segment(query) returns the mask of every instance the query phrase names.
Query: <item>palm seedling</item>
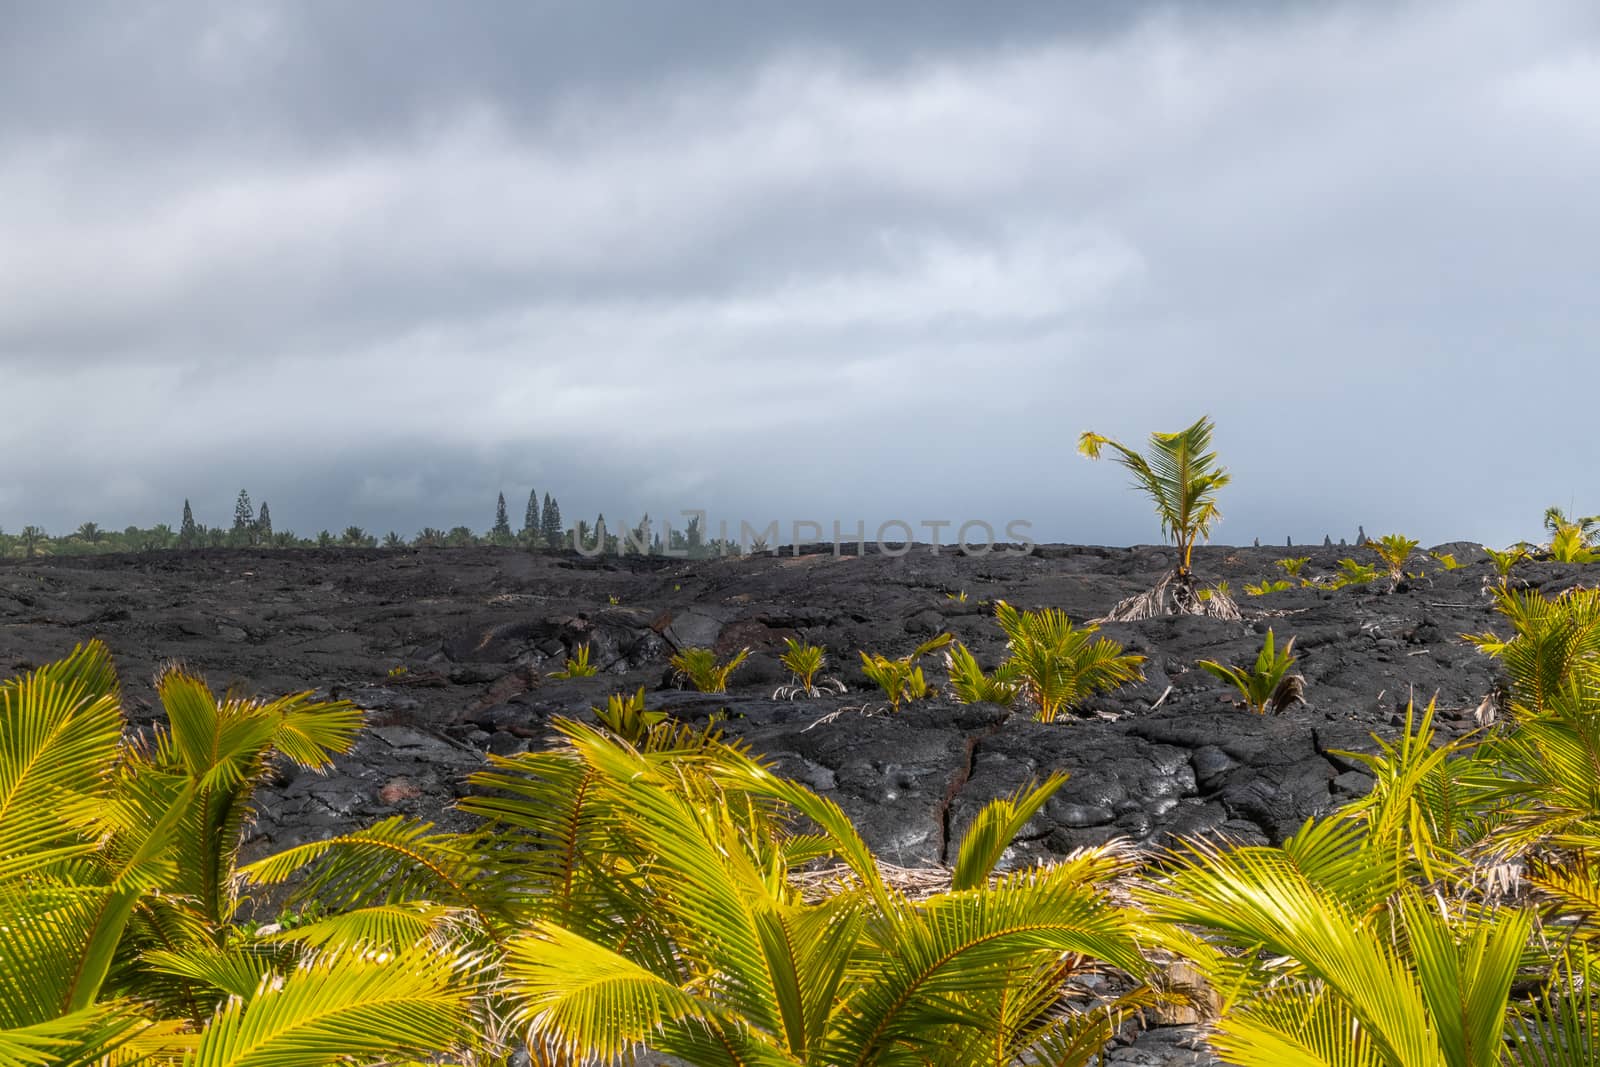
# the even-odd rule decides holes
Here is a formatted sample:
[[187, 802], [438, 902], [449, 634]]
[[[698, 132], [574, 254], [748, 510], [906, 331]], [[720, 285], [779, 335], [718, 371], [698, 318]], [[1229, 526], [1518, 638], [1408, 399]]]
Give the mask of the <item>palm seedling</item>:
[[1545, 511], [1544, 526], [1551, 536], [1548, 551], [1555, 562], [1578, 563], [1594, 562], [1600, 555], [1594, 550], [1600, 539], [1600, 516], [1589, 516], [1568, 518], [1560, 507], [1552, 506]]
[[1151, 434], [1148, 452], [1143, 455], [1103, 435], [1086, 430], [1079, 438], [1080, 453], [1097, 460], [1108, 446], [1114, 451], [1116, 460], [1134, 476], [1134, 484], [1153, 499], [1164, 537], [1172, 539], [1178, 551], [1178, 563], [1152, 590], [1120, 602], [1106, 617], [1111, 621], [1124, 621], [1174, 613], [1199, 614], [1238, 620], [1238, 607], [1226, 596], [1199, 597], [1191, 571], [1192, 551], [1197, 540], [1208, 539], [1213, 525], [1222, 517], [1216, 503], [1218, 491], [1229, 483], [1230, 476], [1210, 447], [1215, 426], [1204, 416], [1182, 431]]
[[780, 663], [791, 673], [791, 681], [774, 691], [774, 699], [793, 699], [800, 696], [819, 697], [825, 692], [843, 693], [847, 690], [843, 683], [837, 679], [820, 673], [826, 664], [825, 650], [820, 646], [809, 645], [791, 636], [785, 639], [786, 649], [780, 657]]
[[732, 673], [750, 656], [750, 649], [744, 647], [725, 663], [719, 663], [713, 649], [696, 647], [685, 647], [668, 660], [680, 682], [686, 681], [700, 693], [725, 693]]
[[1391, 583], [1392, 592], [1406, 576], [1404, 566], [1420, 543], [1416, 540], [1397, 534], [1390, 534], [1376, 540], [1371, 540], [1366, 544], [1379, 558], [1386, 570]]
[[1298, 578], [1306, 564], [1310, 562], [1310, 557], [1294, 557], [1276, 560], [1276, 565], [1282, 569], [1289, 578]]
[[1456, 558], [1453, 553], [1449, 553], [1429, 552], [1430, 557], [1441, 564], [1447, 572], [1453, 571], [1461, 568], [1465, 565]]
[[985, 673], [976, 659], [964, 645], [958, 642], [946, 651], [946, 664], [953, 699], [961, 703], [990, 703], [1009, 708], [1017, 697], [1022, 685], [1019, 674], [1014, 664], [1008, 661], [991, 673]]
[[891, 710], [898, 711], [903, 703], [928, 697], [930, 690], [924, 671], [918, 662], [922, 657], [946, 647], [953, 641], [953, 634], [942, 633], [920, 645], [908, 655], [892, 659], [877, 653], [860, 652], [863, 673], [871, 682], [879, 687], [888, 701]]
[[1142, 679], [1143, 656], [1125, 653], [1121, 644], [1109, 638], [1096, 637], [1098, 626], [1074, 627], [1064, 612], [1053, 608], [1023, 612], [1002, 600], [995, 605], [995, 618], [1008, 639], [1009, 658], [1005, 669], [1013, 673], [1039, 721], [1050, 722], [1088, 697]]
[[1375, 566], [1361, 563], [1353, 559], [1348, 558], [1338, 561], [1339, 570], [1330, 583], [1331, 588], [1337, 589], [1352, 585], [1366, 585], [1378, 579], [1379, 573]]
[[1251, 596], [1263, 596], [1278, 592], [1286, 591], [1293, 588], [1292, 583], [1284, 579], [1266, 580], [1259, 583], [1244, 585], [1244, 591]]
[[666, 719], [666, 713], [658, 710], [647, 710], [645, 704], [645, 690], [641, 685], [633, 695], [613, 694], [608, 697], [606, 708], [595, 707], [591, 709], [605, 728], [616, 737], [636, 747], [642, 745], [647, 739], [652, 729]]
[[1280, 713], [1296, 703], [1304, 703], [1304, 678], [1289, 672], [1295, 661], [1292, 637], [1279, 651], [1275, 646], [1274, 632], [1269, 628], [1253, 668], [1247, 669], [1208, 660], [1200, 661], [1198, 665], [1212, 675], [1236, 687], [1249, 709], [1259, 714]]
[[551, 678], [566, 679], [592, 677], [598, 673], [598, 667], [590, 662], [590, 645], [586, 643], [576, 648], [573, 656], [567, 658], [563, 669], [549, 674]]
[[1498, 577], [1500, 586], [1505, 587], [1509, 581], [1511, 572], [1514, 566], [1527, 558], [1526, 549], [1520, 545], [1515, 545], [1503, 550], [1497, 550], [1484, 545], [1483, 547]]
[[1547, 508], [1543, 523], [1551, 536], [1546, 549], [1553, 561], [1565, 563], [1590, 563], [1600, 558], [1600, 552], [1595, 552], [1596, 540], [1600, 533], [1600, 516], [1592, 516], [1569, 519], [1559, 507]]

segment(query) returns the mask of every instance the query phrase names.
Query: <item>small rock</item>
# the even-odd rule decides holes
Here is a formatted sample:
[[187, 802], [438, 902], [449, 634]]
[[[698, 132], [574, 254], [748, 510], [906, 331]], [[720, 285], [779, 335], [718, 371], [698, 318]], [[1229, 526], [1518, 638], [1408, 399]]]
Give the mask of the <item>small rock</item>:
[[398, 777], [391, 780], [378, 790], [378, 799], [383, 805], [393, 806], [403, 801], [420, 798], [423, 794], [422, 790], [412, 781], [404, 777]]

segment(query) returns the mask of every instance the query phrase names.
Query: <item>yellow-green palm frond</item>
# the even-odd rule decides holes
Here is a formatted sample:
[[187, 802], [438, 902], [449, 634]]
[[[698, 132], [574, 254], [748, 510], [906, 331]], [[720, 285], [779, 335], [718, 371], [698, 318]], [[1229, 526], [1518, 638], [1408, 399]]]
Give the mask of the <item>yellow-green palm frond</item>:
[[297, 875], [293, 900], [315, 899], [334, 911], [378, 905], [392, 905], [422, 901], [474, 910], [490, 926], [489, 918], [479, 911], [484, 902], [474, 883], [484, 873], [480, 839], [476, 836], [434, 832], [432, 824], [393, 816], [360, 830], [287, 849], [241, 868], [238, 874], [257, 885], [278, 885]]
[[1508, 1028], [1508, 1061], [1517, 1067], [1588, 1067], [1600, 1061], [1600, 959], [1587, 946], [1568, 951], [1560, 960], [1541, 994], [1516, 1010], [1513, 1023]]
[[744, 648], [740, 650], [727, 661], [719, 663], [715, 651], [708, 648], [686, 647], [673, 655], [669, 662], [679, 678], [688, 681], [698, 692], [719, 693], [726, 692], [731, 676], [750, 654], [750, 649]]
[[985, 805], [974, 818], [963, 837], [953, 869], [952, 890], [976, 889], [986, 883], [1008, 847], [1023, 828], [1068, 779], [1066, 772], [1056, 772], [1031, 788], [1022, 788], [1009, 797], [998, 798]]
[[1547, 713], [1562, 690], [1585, 675], [1600, 673], [1600, 590], [1577, 586], [1551, 598], [1535, 590], [1522, 591], [1505, 589], [1496, 590], [1496, 607], [1514, 628], [1510, 639], [1491, 633], [1463, 636], [1485, 653], [1500, 659], [1508, 677], [1512, 709], [1527, 717]]
[[1304, 679], [1289, 673], [1295, 662], [1293, 652], [1294, 638], [1287, 641], [1281, 650], [1276, 648], [1274, 631], [1269, 628], [1254, 666], [1248, 669], [1206, 660], [1197, 663], [1202, 669], [1235, 687], [1251, 710], [1258, 714], [1279, 713], [1296, 703], [1304, 703]]
[[95, 1067], [131, 1061], [119, 1053], [130, 1051], [146, 1054], [157, 1049], [169, 1053], [177, 1044], [169, 1039], [147, 1044], [146, 1049], [130, 1048], [142, 1035], [169, 1037], [170, 1027], [156, 1027], [131, 1004], [117, 1002], [103, 1004], [28, 1026], [0, 1030], [0, 1065], [7, 1067]]
[[1369, 540], [1366, 544], [1379, 558], [1384, 565], [1391, 579], [1397, 583], [1404, 576], [1404, 566], [1419, 545], [1419, 541], [1396, 534], [1389, 534], [1377, 539]]
[[[1137, 975], [1145, 969], [1133, 921], [1126, 912], [1112, 904], [1101, 886], [1083, 883], [1077, 870], [1042, 868], [1008, 875], [986, 889], [941, 894], [914, 906], [905, 905], [869, 918], [867, 935], [875, 950], [856, 963], [850, 1013], [837, 1020], [820, 1062], [862, 1065], [892, 1061], [887, 1051], [903, 1044], [939, 1049], [946, 1028], [986, 1028], [999, 997], [1018, 975], [1016, 969], [1073, 958], [1086, 970], [1106, 963]], [[1059, 970], [1034, 972], [1059, 985]]]
[[323, 951], [367, 947], [397, 951], [413, 947], [451, 932], [454, 921], [465, 914], [462, 909], [421, 902], [386, 905], [374, 905], [333, 914], [264, 935], [261, 940], [269, 944], [292, 944]]
[[608, 1061], [641, 1044], [669, 1020], [707, 1018], [713, 1010], [699, 998], [681, 989], [678, 983], [651, 972], [628, 957], [554, 924], [540, 923], [508, 944], [504, 974], [512, 997], [518, 1006], [516, 1020], [537, 1042], [563, 1049], [570, 1056]]
[[1496, 792], [1503, 782], [1496, 764], [1477, 758], [1477, 743], [1464, 738], [1438, 744], [1434, 724], [1435, 705], [1431, 701], [1419, 719], [1413, 702], [1408, 704], [1405, 723], [1399, 738], [1393, 742], [1374, 735], [1378, 753], [1335, 752], [1338, 756], [1363, 764], [1376, 781], [1372, 791], [1342, 809], [1341, 817], [1358, 820], [1366, 829], [1368, 846], [1392, 867], [1397, 882], [1416, 876], [1433, 883], [1471, 873], [1464, 853], [1482, 832]]
[[184, 1058], [185, 1067], [318, 1067], [350, 1057], [372, 1060], [443, 1052], [465, 1041], [470, 1020], [471, 983], [461, 980], [470, 962], [431, 952], [416, 951], [402, 954], [341, 954], [313, 960], [283, 976], [267, 976], [252, 998], [231, 998], [209, 1021], [193, 1052]]
[[1548, 922], [1557, 928], [1569, 930], [1573, 939], [1593, 945], [1600, 945], [1600, 851], [1592, 851], [1590, 847], [1557, 862], [1541, 858], [1531, 865], [1526, 876], [1529, 883], [1546, 897], [1544, 909]]
[[124, 720], [108, 654], [102, 644], [92, 642], [64, 660], [0, 684], [0, 883], [92, 850], [91, 837], [104, 812], [103, 805], [112, 788]]
[[955, 643], [946, 653], [946, 665], [953, 700], [963, 703], [992, 703], [1008, 708], [1018, 695], [1020, 687], [1018, 674], [1012, 665], [1004, 663], [991, 674], [985, 673], [972, 653], [963, 644]]

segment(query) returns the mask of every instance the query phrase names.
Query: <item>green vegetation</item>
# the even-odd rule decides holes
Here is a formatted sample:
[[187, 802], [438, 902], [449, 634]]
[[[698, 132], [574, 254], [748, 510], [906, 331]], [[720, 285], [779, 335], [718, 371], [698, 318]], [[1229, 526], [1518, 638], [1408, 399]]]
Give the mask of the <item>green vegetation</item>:
[[1222, 516], [1216, 504], [1217, 491], [1229, 483], [1230, 477], [1210, 448], [1214, 427], [1208, 417], [1202, 417], [1191, 426], [1175, 433], [1151, 433], [1149, 455], [1142, 455], [1112, 439], [1087, 430], [1080, 437], [1079, 450], [1091, 459], [1098, 459], [1108, 445], [1117, 453], [1117, 461], [1134, 475], [1136, 484], [1153, 499], [1164, 535], [1173, 540], [1179, 551], [1178, 573], [1190, 574], [1192, 549], [1197, 539], [1209, 539], [1210, 528]]
[[1280, 713], [1296, 703], [1304, 703], [1304, 678], [1289, 673], [1295, 662], [1292, 637], [1279, 651], [1275, 646], [1274, 632], [1269, 627], [1254, 666], [1249, 670], [1208, 660], [1201, 661], [1198, 665], [1212, 675], [1236, 688], [1250, 709], [1258, 714]]
[[825, 651], [822, 647], [808, 644], [792, 637], [785, 639], [786, 650], [780, 657], [780, 662], [791, 674], [791, 682], [779, 687], [773, 698], [819, 697], [825, 692], [844, 693], [846, 688], [838, 679], [820, 675], [826, 664]]
[[1369, 541], [1367, 547], [1377, 555], [1387, 571], [1392, 588], [1405, 578], [1404, 566], [1418, 546], [1419, 541], [1397, 534], [1390, 534], [1376, 540]]
[[1299, 578], [1303, 569], [1310, 561], [1310, 557], [1294, 557], [1276, 560], [1276, 565], [1282, 569], [1290, 579]]
[[918, 662], [922, 657], [946, 647], [954, 640], [950, 633], [943, 633], [918, 646], [908, 655], [893, 660], [877, 653], [860, 652], [863, 672], [872, 683], [880, 688], [893, 710], [898, 711], [904, 702], [926, 698], [931, 693], [924, 672]]
[[[199, 549], [377, 548], [380, 540], [358, 525], [349, 525], [338, 536], [326, 530], [313, 537], [300, 537], [291, 530], [276, 530], [267, 501], [254, 508], [248, 491], [241, 489], [234, 503], [231, 525], [211, 527], [196, 522], [190, 500], [185, 500], [178, 530], [164, 523], [149, 527], [128, 526], [122, 531], [107, 529], [92, 521], [81, 523], [72, 533], [51, 537], [41, 526], [29, 525], [13, 536], [0, 529], [0, 559]], [[486, 545], [508, 546], [520, 543], [531, 550], [560, 550], [571, 546], [571, 532], [563, 527], [558, 503], [547, 492], [542, 507], [531, 493], [522, 533], [512, 536], [503, 493], [497, 497], [494, 526], [482, 537], [464, 525], [446, 531], [427, 526], [408, 541], [392, 530], [381, 539], [383, 548], [453, 548]], [[673, 531], [673, 547], [690, 555], [710, 554], [693, 530], [697, 550], [691, 552], [684, 534]]]
[[989, 674], [985, 673], [974, 656], [963, 644], [956, 642], [946, 652], [946, 666], [953, 699], [961, 703], [991, 703], [1010, 708], [1020, 693], [1022, 686], [1016, 665], [1008, 661]]
[[590, 644], [586, 643], [575, 648], [573, 656], [566, 659], [562, 670], [549, 673], [549, 677], [561, 679], [568, 679], [592, 677], [598, 673], [598, 667], [591, 664], [590, 659]]
[[1117, 605], [1108, 615], [1109, 619], [1126, 620], [1176, 613], [1206, 614], [1238, 618], [1237, 607], [1225, 596], [1198, 597], [1191, 569], [1193, 547], [1198, 540], [1208, 540], [1212, 526], [1222, 517], [1216, 502], [1218, 491], [1229, 483], [1231, 477], [1210, 449], [1214, 428], [1209, 418], [1203, 416], [1186, 429], [1172, 433], [1152, 433], [1145, 456], [1108, 437], [1087, 430], [1079, 437], [1079, 452], [1092, 459], [1100, 458], [1107, 446], [1114, 451], [1116, 461], [1133, 474], [1135, 486], [1145, 492], [1154, 503], [1163, 535], [1177, 545], [1178, 564], [1153, 590]]
[[686, 681], [698, 691], [704, 693], [725, 693], [732, 673], [750, 656], [750, 648], [742, 649], [724, 663], [718, 663], [715, 652], [709, 648], [685, 647], [668, 660], [680, 681]]
[[1006, 664], [1020, 686], [1020, 694], [1031, 706], [1038, 721], [1050, 722], [1091, 695], [1142, 679], [1143, 656], [1124, 653], [1122, 644], [1105, 637], [1095, 637], [1099, 627], [1092, 625], [1076, 628], [1065, 613], [1051, 607], [1036, 611], [1020, 611], [1004, 601], [997, 602], [994, 617], [1007, 637], [1010, 656]]
[[[1115, 848], [1090, 849], [1041, 867], [1003, 872], [1010, 843], [1063, 783], [1059, 774], [989, 804], [975, 815], [936, 885], [911, 892], [871, 852], [839, 808], [736, 745], [645, 710], [643, 690], [594, 709], [601, 727], [558, 720], [553, 748], [491, 759], [460, 806], [484, 825], [460, 835], [398, 816], [240, 865], [237, 852], [255, 788], [285, 762], [312, 774], [354, 743], [361, 713], [345, 701], [217, 699], [198, 677], [168, 669], [157, 682], [165, 724], [133, 742], [110, 658], [98, 643], [0, 686], [0, 1011], [0, 1063], [201, 1063], [222, 1067], [441, 1062], [501, 1066], [524, 1041], [538, 1064], [619, 1063], [638, 1045], [697, 1064], [1092, 1064], [1125, 1013], [1178, 997], [1162, 972], [1176, 959], [1210, 989], [1219, 1012], [1206, 1040], [1228, 1062], [1252, 1065], [1578, 1065], [1600, 1054], [1600, 793], [1600, 591], [1576, 587], [1557, 596], [1500, 588], [1495, 599], [1508, 631], [1470, 637], [1506, 674], [1505, 719], [1475, 734], [1441, 743], [1429, 706], [1371, 754], [1341, 753], [1372, 776], [1372, 792], [1331, 815], [1307, 821], [1281, 848], [1194, 841], [1147, 862]], [[1284, 703], [1294, 655], [1269, 632], [1252, 671], [1210, 665], [1260, 711]], [[263, 888], [283, 902], [277, 922], [249, 918]], [[1012, 623], [1039, 640], [1053, 619], [1012, 609]]]
[[1502, 586], [1507, 585], [1512, 570], [1516, 563], [1523, 561], [1527, 558], [1527, 552], [1523, 546], [1517, 545], [1504, 550], [1496, 550], [1486, 546], [1482, 547], [1488, 556]]
[[1289, 580], [1277, 579], [1279, 580], [1265, 580], [1259, 583], [1253, 584], [1244, 584], [1244, 590], [1247, 595], [1254, 596], [1262, 596], [1278, 592], [1286, 591], [1294, 587]]
[[632, 696], [620, 694], [609, 695], [605, 708], [595, 707], [591, 709], [605, 728], [620, 740], [636, 747], [646, 744], [652, 730], [666, 719], [666, 712], [647, 710], [645, 704], [645, 690], [641, 685]]
[[1377, 580], [1380, 574], [1375, 566], [1360, 563], [1352, 559], [1347, 558], [1339, 561], [1339, 571], [1330, 583], [1331, 587], [1337, 589], [1352, 585], [1365, 585]]

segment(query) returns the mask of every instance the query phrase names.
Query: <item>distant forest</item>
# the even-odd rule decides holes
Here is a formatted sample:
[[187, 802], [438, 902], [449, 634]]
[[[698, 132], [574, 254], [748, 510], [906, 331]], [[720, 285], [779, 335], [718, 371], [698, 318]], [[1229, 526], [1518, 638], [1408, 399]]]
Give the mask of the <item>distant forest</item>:
[[558, 502], [548, 493], [530, 491], [520, 524], [514, 526], [503, 492], [496, 499], [493, 524], [481, 534], [465, 524], [446, 529], [425, 527], [408, 538], [393, 530], [380, 535], [353, 524], [337, 532], [324, 529], [311, 536], [275, 527], [268, 501], [263, 500], [257, 508], [246, 489], [239, 492], [231, 525], [210, 526], [196, 522], [189, 499], [185, 500], [177, 527], [164, 523], [146, 528], [131, 525], [119, 531], [86, 521], [69, 533], [51, 534], [40, 526], [28, 525], [13, 533], [0, 526], [0, 558], [27, 559], [40, 557], [202, 549], [411, 548], [443, 549], [481, 546], [518, 547], [533, 551], [564, 551], [580, 547], [589, 554], [617, 554], [627, 542], [635, 551], [668, 549], [693, 556], [721, 554], [735, 547], [704, 538], [698, 520], [692, 520], [683, 531], [669, 529], [666, 543], [645, 514], [638, 525], [612, 531], [601, 513], [593, 524], [581, 519], [569, 527], [563, 520]]

